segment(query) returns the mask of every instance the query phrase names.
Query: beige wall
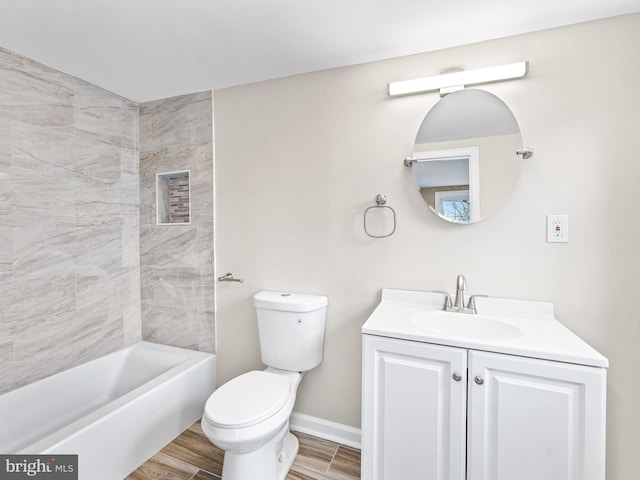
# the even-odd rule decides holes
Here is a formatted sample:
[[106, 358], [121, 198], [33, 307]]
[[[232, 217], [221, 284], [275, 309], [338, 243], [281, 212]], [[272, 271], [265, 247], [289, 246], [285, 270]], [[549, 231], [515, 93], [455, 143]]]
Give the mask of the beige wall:
[[[246, 370], [261, 367], [251, 295], [264, 288], [326, 294], [329, 300], [324, 362], [302, 380], [296, 411], [350, 425], [360, 426], [361, 360], [360, 327], [376, 305], [382, 287], [414, 289], [453, 289], [456, 274], [465, 273], [471, 293], [552, 301], [559, 319], [610, 359], [608, 398], [608, 480], [624, 480], [637, 476], [636, 454], [640, 439], [640, 387], [638, 380], [640, 329], [634, 293], [640, 287], [639, 222], [635, 211], [640, 164], [636, 158], [640, 147], [640, 61], [640, 15], [631, 15], [391, 60], [221, 90], [214, 93], [216, 136], [216, 259], [219, 272], [233, 272], [246, 283], [217, 285], [219, 376], [221, 383]], [[455, 66], [475, 68], [522, 60], [531, 62], [528, 78], [484, 86], [509, 104], [519, 122], [525, 145], [535, 147], [535, 156], [525, 162], [519, 182], [507, 205], [482, 223], [466, 226], [452, 225], [433, 216], [424, 204], [402, 159], [411, 154], [415, 135], [425, 113], [439, 99], [436, 93], [389, 99], [385, 94], [387, 82], [430, 75]], [[361, 217], [378, 193], [384, 193], [398, 214], [398, 229], [394, 237], [378, 240], [365, 237]], [[545, 215], [561, 213], [570, 215], [570, 244], [545, 243]]]

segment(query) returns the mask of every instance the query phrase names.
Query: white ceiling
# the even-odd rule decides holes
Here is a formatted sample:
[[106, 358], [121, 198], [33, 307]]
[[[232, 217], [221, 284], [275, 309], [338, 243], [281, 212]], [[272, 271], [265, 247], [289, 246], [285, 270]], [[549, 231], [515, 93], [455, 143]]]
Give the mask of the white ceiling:
[[210, 89], [215, 89], [296, 74], [433, 50], [526, 32], [640, 11], [640, 0], [271, 0], [0, 0], [0, 46], [84, 79], [135, 101], [140, 102]]

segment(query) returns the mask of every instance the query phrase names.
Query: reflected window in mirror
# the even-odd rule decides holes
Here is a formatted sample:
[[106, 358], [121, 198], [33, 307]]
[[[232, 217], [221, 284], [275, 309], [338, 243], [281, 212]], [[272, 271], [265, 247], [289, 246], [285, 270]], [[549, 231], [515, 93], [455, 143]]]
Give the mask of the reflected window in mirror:
[[[412, 167], [417, 188], [425, 202], [435, 214], [446, 220], [456, 223], [474, 223], [492, 214], [506, 201], [516, 184], [521, 170], [522, 158], [515, 153], [523, 146], [519, 127], [514, 115], [504, 102], [491, 93], [476, 89], [465, 89], [451, 93], [440, 99], [426, 115], [417, 133], [412, 158]], [[447, 203], [451, 208], [444, 208], [436, 201], [436, 191], [452, 190], [469, 190], [469, 197], [465, 203], [458, 198]], [[469, 211], [465, 221], [465, 208]]]

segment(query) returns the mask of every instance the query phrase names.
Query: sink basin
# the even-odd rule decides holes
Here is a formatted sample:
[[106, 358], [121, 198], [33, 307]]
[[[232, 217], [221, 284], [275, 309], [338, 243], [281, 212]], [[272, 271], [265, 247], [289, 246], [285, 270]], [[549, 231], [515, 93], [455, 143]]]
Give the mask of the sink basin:
[[503, 340], [514, 339], [522, 337], [525, 332], [518, 327], [500, 320], [478, 314], [467, 314], [437, 310], [435, 311], [417, 313], [413, 315], [409, 319], [411, 323], [420, 328], [439, 335], [453, 336], [462, 338], [487, 340], [490, 339]]

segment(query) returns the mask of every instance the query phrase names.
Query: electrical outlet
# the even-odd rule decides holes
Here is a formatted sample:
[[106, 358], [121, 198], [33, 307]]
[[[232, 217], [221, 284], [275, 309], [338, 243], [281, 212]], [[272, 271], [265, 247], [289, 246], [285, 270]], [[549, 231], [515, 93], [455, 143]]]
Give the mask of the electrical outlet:
[[569, 224], [568, 215], [547, 215], [547, 242], [552, 243], [568, 243], [569, 239]]

